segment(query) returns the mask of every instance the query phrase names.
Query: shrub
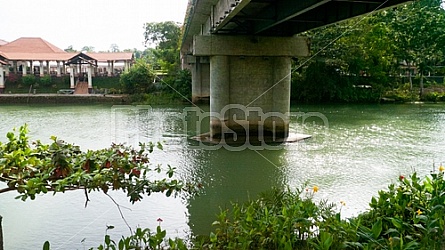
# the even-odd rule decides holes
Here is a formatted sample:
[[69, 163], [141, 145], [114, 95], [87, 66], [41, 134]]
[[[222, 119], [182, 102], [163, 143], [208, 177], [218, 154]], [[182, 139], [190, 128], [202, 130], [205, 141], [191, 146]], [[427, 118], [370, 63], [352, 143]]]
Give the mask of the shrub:
[[149, 65], [139, 59], [134, 66], [127, 72], [122, 74], [120, 77], [120, 81], [122, 85], [125, 92], [129, 94], [144, 93], [149, 93], [153, 85], [154, 75]]
[[166, 79], [163, 84], [167, 84], [170, 86], [165, 86], [165, 89], [174, 94], [175, 97], [183, 100], [192, 98], [191, 97], [192, 91], [191, 86], [192, 88], [192, 81], [191, 72], [188, 70], [180, 70], [175, 77], [170, 79]]
[[[332, 217], [336, 213], [333, 211], [334, 205], [327, 205], [324, 201], [317, 205], [312, 201], [312, 195], [319, 189], [315, 187], [312, 189], [298, 189], [294, 192], [287, 190], [273, 189], [271, 192], [263, 193], [259, 199], [242, 204], [234, 203], [231, 210], [222, 211], [218, 216], [218, 220], [213, 223], [217, 228], [211, 233], [209, 237], [202, 242], [200, 248], [229, 249], [309, 249], [308, 239], [317, 237], [318, 233], [317, 225], [324, 216]], [[331, 243], [323, 243], [328, 245], [332, 244], [332, 237], [328, 237]]]
[[396, 247], [393, 249], [443, 249], [445, 246], [445, 194], [444, 167], [440, 166], [439, 173], [434, 173], [422, 179], [418, 177], [416, 173], [412, 174], [410, 177], [400, 176], [397, 185], [391, 184], [387, 191], [380, 191], [378, 198], [373, 198], [370, 204], [371, 208], [369, 212], [359, 216], [357, 220], [361, 220], [364, 224], [359, 228], [363, 232], [369, 232], [376, 226], [370, 224], [373, 222], [379, 222], [380, 234], [375, 234], [371, 241], [366, 237], [361, 238], [364, 244], [374, 249], [382, 249], [381, 246]]
[[50, 87], [52, 82], [52, 79], [50, 75], [47, 75], [40, 77], [40, 84], [45, 87]]
[[22, 83], [26, 86], [30, 86], [35, 83], [36, 83], [36, 79], [34, 75], [26, 75], [21, 78]]

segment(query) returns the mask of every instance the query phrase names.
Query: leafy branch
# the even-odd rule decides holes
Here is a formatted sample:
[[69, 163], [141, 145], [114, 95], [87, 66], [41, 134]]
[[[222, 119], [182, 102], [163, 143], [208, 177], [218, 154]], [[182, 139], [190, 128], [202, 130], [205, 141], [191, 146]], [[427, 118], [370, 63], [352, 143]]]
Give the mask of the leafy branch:
[[[0, 182], [6, 183], [7, 187], [0, 189], [0, 193], [16, 191], [20, 194], [16, 197], [24, 201], [29, 198], [34, 200], [36, 195], [49, 192], [57, 193], [72, 190], [84, 189], [86, 196], [86, 205], [89, 200], [88, 193], [92, 191], [103, 191], [106, 195], [109, 189], [116, 190], [120, 189], [126, 193], [132, 203], [141, 200], [143, 196], [156, 192], [165, 193], [167, 197], [181, 191], [194, 192], [194, 186], [172, 178], [176, 169], [169, 166], [167, 170], [162, 170], [160, 166], [151, 168], [148, 154], [152, 152], [155, 147], [162, 149], [162, 145], [140, 143], [138, 149], [122, 144], [113, 144], [108, 148], [96, 150], [81, 151], [79, 147], [65, 142], [52, 135], [50, 144], [44, 144], [39, 141], [29, 142], [27, 125], [23, 125], [16, 131], [7, 133], [7, 143], [0, 143]], [[155, 178], [154, 175], [165, 174], [166, 178]]]

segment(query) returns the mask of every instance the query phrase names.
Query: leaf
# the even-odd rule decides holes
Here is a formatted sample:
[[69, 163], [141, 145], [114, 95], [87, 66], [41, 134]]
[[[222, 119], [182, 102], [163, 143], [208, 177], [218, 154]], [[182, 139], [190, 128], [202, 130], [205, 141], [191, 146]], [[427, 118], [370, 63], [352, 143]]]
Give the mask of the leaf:
[[217, 235], [215, 233], [211, 232], [210, 235], [210, 240], [212, 243], [216, 243], [217, 241]]
[[49, 241], [45, 241], [44, 245], [43, 246], [43, 250], [50, 250], [50, 245]]
[[381, 233], [382, 229], [382, 220], [380, 219], [378, 219], [377, 222], [374, 223], [372, 227], [372, 234], [374, 239], [377, 239]]
[[111, 241], [110, 236], [111, 235], [106, 235], [105, 238], [105, 242], [106, 246], [109, 246]]
[[413, 226], [420, 229], [425, 230], [426, 230], [425, 227], [421, 224], [414, 224]]
[[392, 228], [388, 229], [385, 233], [385, 235], [388, 235], [393, 233], [398, 234], [399, 234], [399, 231], [398, 230], [394, 228]]
[[403, 225], [402, 226], [402, 221], [399, 219], [395, 218], [391, 218], [391, 221], [394, 226], [399, 229], [402, 229]]
[[120, 250], [124, 250], [125, 243], [123, 239], [121, 239], [118, 244], [118, 249]]

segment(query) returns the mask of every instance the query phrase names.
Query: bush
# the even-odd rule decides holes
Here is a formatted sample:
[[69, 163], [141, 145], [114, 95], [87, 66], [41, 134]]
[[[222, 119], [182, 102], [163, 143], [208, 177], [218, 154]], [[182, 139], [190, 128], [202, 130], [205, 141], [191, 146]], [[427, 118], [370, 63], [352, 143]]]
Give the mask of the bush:
[[272, 192], [262, 194], [258, 200], [248, 202], [242, 205], [234, 203], [232, 209], [223, 211], [218, 215], [218, 220], [213, 223], [217, 228], [201, 245], [199, 248], [229, 249], [309, 249], [309, 243], [308, 239], [316, 237], [318, 233], [316, 226], [320, 221], [324, 215], [330, 216], [334, 216], [333, 205], [327, 205], [323, 202], [317, 206], [312, 199], [312, 195], [319, 189], [315, 187], [312, 189], [303, 189], [292, 192], [288, 190], [273, 189]]
[[45, 87], [49, 87], [53, 84], [50, 83], [52, 83], [52, 79], [50, 75], [47, 75], [40, 77], [40, 84]]
[[34, 75], [26, 75], [21, 78], [22, 83], [26, 86], [30, 86], [34, 84], [35, 82], [36, 84], [36, 79]]
[[[291, 100], [308, 103], [320, 103], [343, 102], [377, 102], [380, 97], [379, 81], [375, 78], [368, 77], [348, 76], [342, 75], [338, 68], [334, 65], [330, 65], [324, 62], [313, 62], [304, 71], [293, 74], [291, 82], [292, 86], [291, 93]], [[359, 86], [366, 86], [367, 84], [373, 88], [365, 88]]]
[[153, 85], [154, 75], [149, 65], [139, 59], [134, 66], [127, 72], [123, 73], [120, 77], [120, 81], [123, 87], [124, 92], [129, 94], [144, 93], [149, 93]]
[[176, 76], [174, 80], [172, 85], [173, 89], [171, 90], [177, 98], [187, 99], [191, 99], [192, 85], [192, 79], [191, 72], [188, 70], [180, 70]]

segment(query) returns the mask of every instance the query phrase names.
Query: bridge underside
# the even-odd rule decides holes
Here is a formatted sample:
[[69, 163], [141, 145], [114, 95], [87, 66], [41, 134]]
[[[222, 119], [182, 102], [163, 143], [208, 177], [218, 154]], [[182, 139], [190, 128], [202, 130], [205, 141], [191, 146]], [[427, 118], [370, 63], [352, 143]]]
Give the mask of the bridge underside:
[[306, 0], [302, 1], [292, 0], [194, 0], [188, 9], [188, 13], [185, 20], [186, 24], [183, 41], [183, 50], [192, 40], [194, 35], [203, 34], [233, 34], [271, 36], [290, 36], [319, 27], [324, 26], [354, 17], [408, 2], [407, 0]]
[[226, 24], [222, 26], [215, 23], [215, 28], [210, 32], [224, 34], [224, 33], [237, 34], [268, 35], [275, 36], [289, 36], [319, 27], [357, 16], [372, 12], [379, 9], [386, 8], [395, 4], [406, 2], [404, 1], [390, 1], [368, 0], [326, 0], [322, 1], [310, 0], [301, 1], [291, 0], [280, 1], [270, 0], [252, 0], [240, 13], [229, 20], [226, 20]]

